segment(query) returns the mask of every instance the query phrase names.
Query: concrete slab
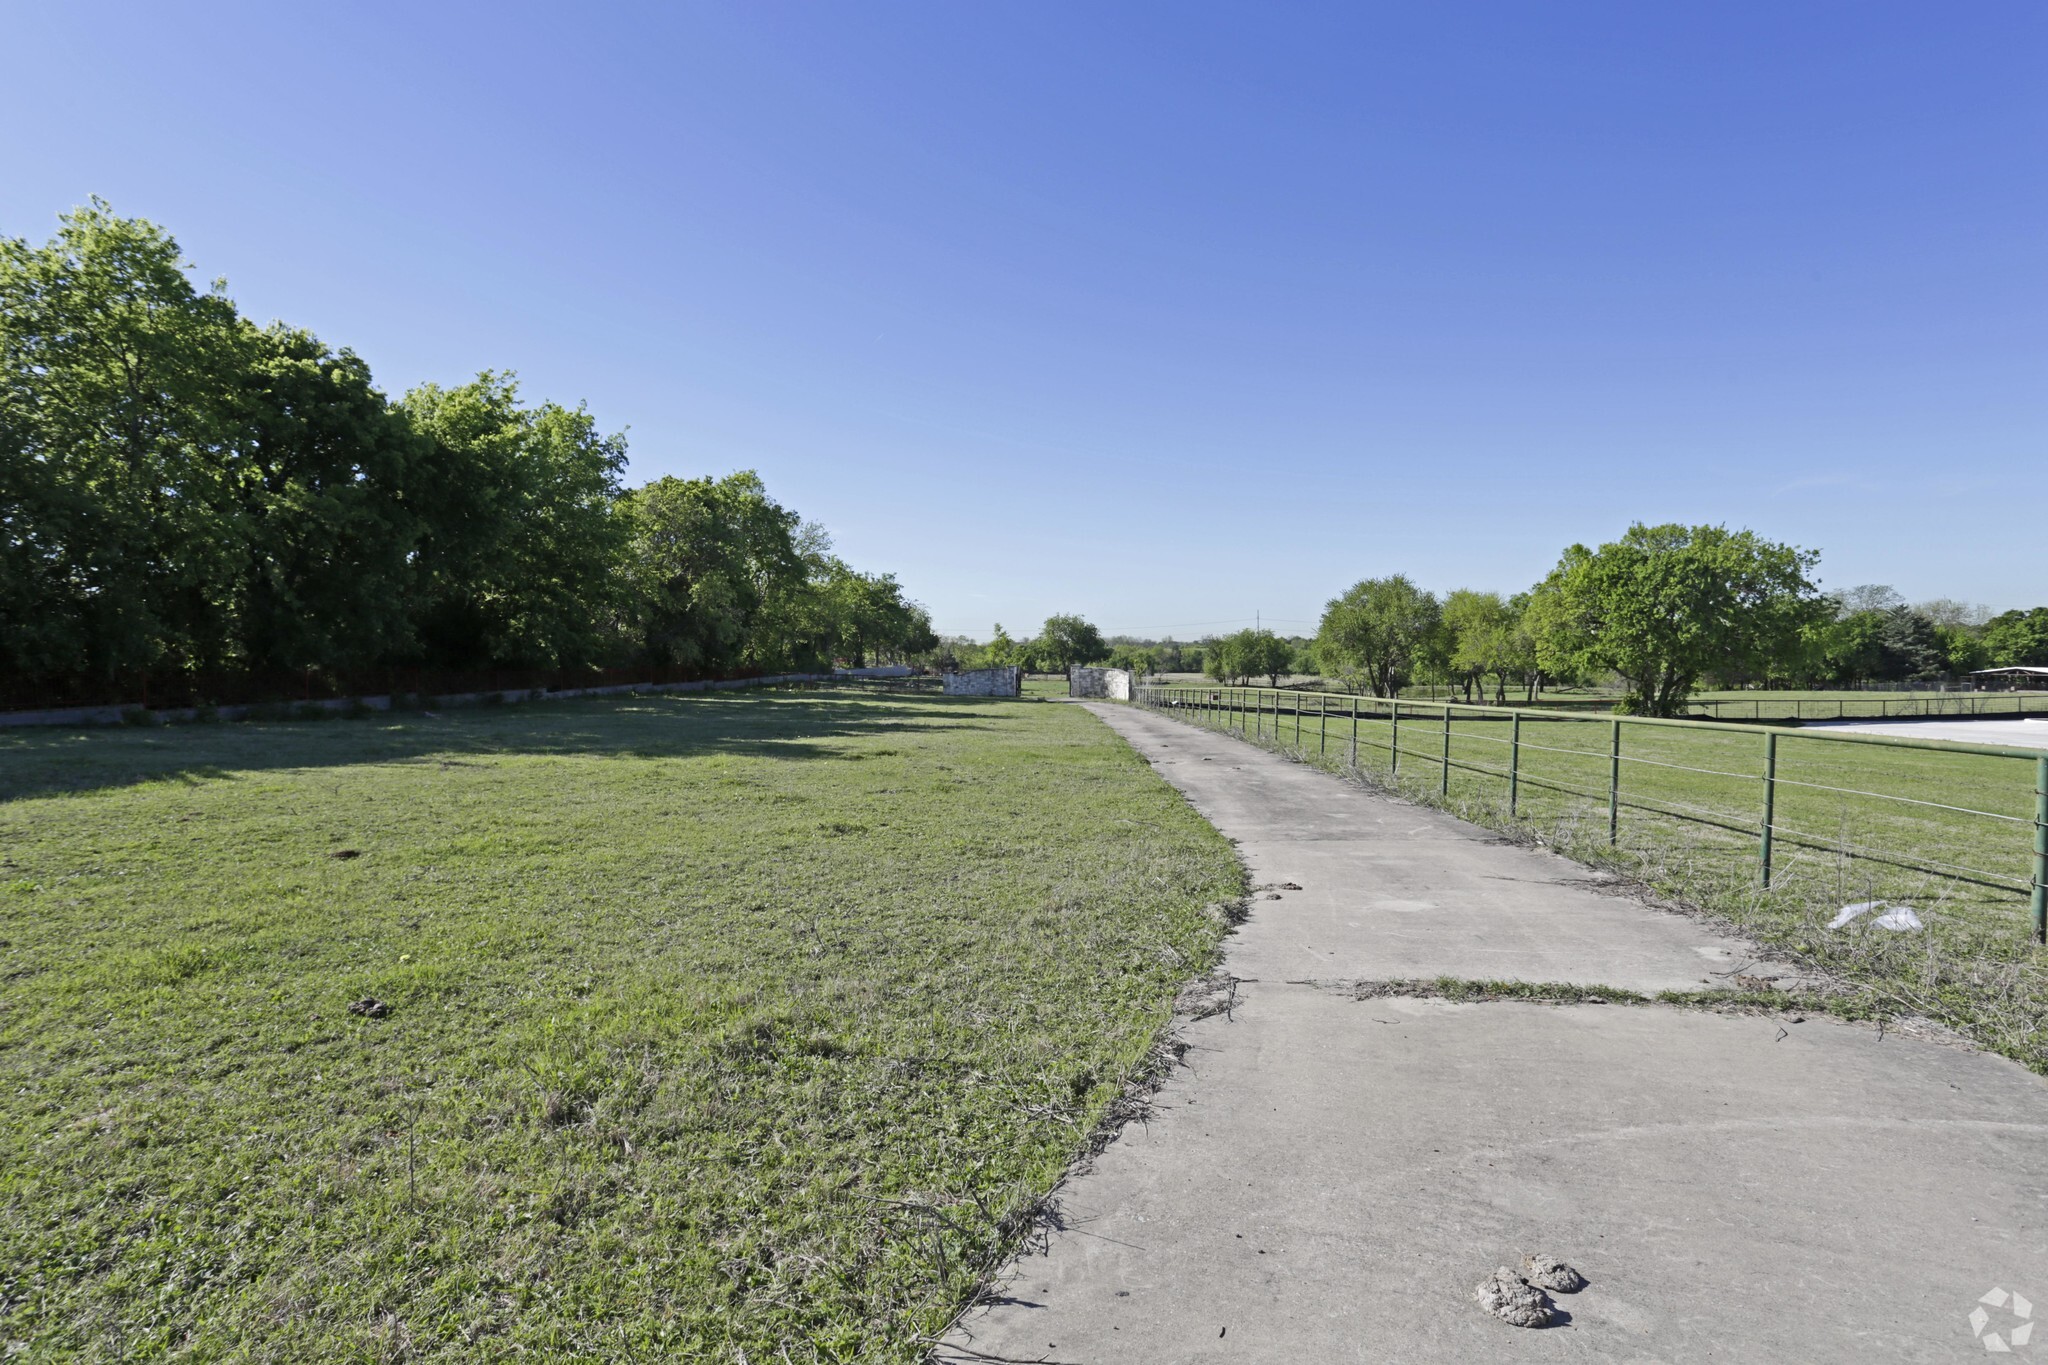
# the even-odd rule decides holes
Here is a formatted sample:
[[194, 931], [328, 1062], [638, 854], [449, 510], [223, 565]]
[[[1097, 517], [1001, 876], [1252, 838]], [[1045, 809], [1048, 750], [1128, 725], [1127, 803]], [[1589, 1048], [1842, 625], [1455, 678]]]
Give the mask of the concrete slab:
[[[1167, 1084], [1151, 1122], [1130, 1129], [1063, 1193], [1064, 1233], [1016, 1267], [1002, 1303], [971, 1315], [939, 1358], [1096, 1362], [1949, 1361], [1982, 1354], [1967, 1315], [1996, 1286], [2048, 1307], [2048, 1091], [2030, 1074], [1999, 1059], [1818, 1019], [1799, 1024], [1647, 1007], [1351, 999], [1303, 985], [1251, 987], [1238, 1011], [1189, 1025], [1190, 1065]], [[1570, 1323], [1542, 1330], [1515, 1329], [1480, 1313], [1467, 1296], [1489, 1270], [1537, 1250], [1559, 1255], [1592, 1281], [1580, 1294], [1554, 1296]]]
[[[1001, 1298], [967, 1316], [936, 1356], [945, 1362], [1540, 1361], [1940, 1361], [1983, 1354], [1983, 1334], [2021, 1326], [2008, 1297], [1976, 1331], [1969, 1314], [1994, 1287], [2048, 1307], [2048, 1084], [1998, 1057], [1831, 1021], [1719, 1015], [1656, 1006], [1488, 1004], [1357, 998], [1316, 981], [1455, 974], [1626, 986], [1696, 985], [1709, 955], [1747, 956], [1743, 942], [1606, 893], [1584, 869], [1157, 715], [1106, 706], [1101, 713], [1241, 847], [1258, 881], [1298, 881], [1305, 890], [1258, 903], [1225, 958], [1243, 984], [1235, 1012], [1185, 1024], [1189, 1064], [1168, 1080], [1151, 1121], [1131, 1128], [1060, 1192], [1061, 1230], [1007, 1273]], [[1593, 1281], [1581, 1294], [1556, 1296], [1570, 1321], [1535, 1332], [1500, 1324], [1468, 1301], [1489, 1270], [1537, 1250], [1563, 1256]]]
[[[1651, 910], [1624, 896], [1600, 893], [1609, 878], [1554, 854], [1521, 847], [1442, 813], [1398, 802], [1220, 734], [1137, 708], [1099, 705], [1089, 707], [1135, 746], [1219, 829], [1235, 841], [1256, 883], [1297, 883], [1303, 890], [1256, 902], [1254, 917], [1230, 944], [1228, 970], [1250, 980], [1384, 979], [1452, 976], [1616, 986], [1644, 992], [1696, 988], [1754, 959], [1750, 945], [1687, 916]], [[1790, 969], [1766, 967], [1761, 974], [1791, 977]]]
[[1997, 746], [2048, 749], [2048, 717], [1995, 720], [1892, 720], [1809, 722], [1801, 728], [1919, 740], [1929, 739]]

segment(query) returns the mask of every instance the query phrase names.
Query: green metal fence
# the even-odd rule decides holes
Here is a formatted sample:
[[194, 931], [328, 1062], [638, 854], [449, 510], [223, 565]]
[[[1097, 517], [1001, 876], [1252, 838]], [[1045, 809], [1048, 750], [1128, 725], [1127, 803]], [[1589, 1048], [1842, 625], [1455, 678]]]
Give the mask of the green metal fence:
[[1412, 784], [1418, 766], [1440, 795], [1489, 795], [1502, 799], [1511, 820], [1537, 814], [1531, 803], [1569, 801], [1579, 810], [1604, 808], [1607, 842], [1621, 841], [1624, 819], [1686, 822], [1752, 848], [1760, 885], [1769, 888], [1786, 849], [1808, 850], [1971, 888], [1997, 901], [2024, 896], [2030, 903], [2033, 940], [2048, 943], [2048, 751], [1821, 731], [1390, 699], [1287, 689], [1146, 684], [1137, 689], [1136, 703], [1354, 768], [1374, 766]]

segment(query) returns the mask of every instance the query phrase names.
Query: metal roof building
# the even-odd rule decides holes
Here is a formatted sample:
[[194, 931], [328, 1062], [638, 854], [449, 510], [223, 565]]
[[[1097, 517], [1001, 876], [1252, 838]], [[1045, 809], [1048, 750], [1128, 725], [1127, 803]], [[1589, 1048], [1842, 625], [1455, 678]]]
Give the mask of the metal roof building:
[[2048, 666], [2006, 666], [1995, 668], [1976, 670], [1968, 675], [1979, 682], [2002, 683], [2014, 689], [2032, 687], [2048, 688]]

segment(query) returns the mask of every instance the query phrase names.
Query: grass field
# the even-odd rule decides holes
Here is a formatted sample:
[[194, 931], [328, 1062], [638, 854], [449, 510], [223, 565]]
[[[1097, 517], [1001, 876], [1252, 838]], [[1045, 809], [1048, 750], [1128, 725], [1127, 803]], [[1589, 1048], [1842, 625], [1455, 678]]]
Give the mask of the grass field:
[[[1722, 913], [1751, 933], [1883, 994], [1896, 1010], [1946, 1020], [2048, 1075], [2048, 952], [2033, 945], [2026, 890], [2031, 877], [2035, 760], [1841, 742], [1791, 730], [1780, 732], [1772, 887], [1758, 884], [1765, 734], [1751, 727], [1625, 726], [1615, 841], [1609, 842], [1610, 725], [1603, 719], [1525, 718], [1521, 726], [1520, 783], [1511, 815], [1507, 779], [1510, 724], [1505, 716], [1454, 710], [1447, 785], [1442, 714], [1403, 719], [1398, 772], [1392, 771], [1392, 723], [1382, 718], [1359, 721], [1358, 772], [1373, 782], [1499, 828], [1520, 829], [1583, 861], [1614, 867], [1668, 894]], [[1277, 722], [1267, 693], [1265, 716], [1213, 715], [1196, 706], [1177, 712], [1186, 720], [1244, 726], [1264, 742], [1336, 772], [1350, 766], [1352, 728], [1340, 698], [1326, 720], [1316, 695], [1282, 694]], [[1844, 905], [1878, 897], [1913, 905], [1927, 925], [1924, 933], [1894, 934], [1860, 925], [1831, 931], [1826, 922]]]
[[[347, 721], [0, 735], [0, 1087], [0, 1354], [40, 1360], [913, 1360], [1006, 1245], [1152, 1048], [1178, 983], [1210, 963], [1242, 877], [1229, 847], [1107, 729], [1075, 706], [865, 693], [790, 692], [617, 699]], [[366, 996], [385, 1003], [383, 1018], [349, 1013]]]

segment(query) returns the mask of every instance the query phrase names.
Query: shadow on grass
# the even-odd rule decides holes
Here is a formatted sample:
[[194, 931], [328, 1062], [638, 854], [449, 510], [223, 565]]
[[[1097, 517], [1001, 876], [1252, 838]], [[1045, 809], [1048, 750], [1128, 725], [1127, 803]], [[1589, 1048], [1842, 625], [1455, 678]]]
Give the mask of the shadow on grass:
[[202, 724], [132, 729], [0, 731], [0, 802], [165, 781], [197, 786], [247, 772], [504, 756], [676, 758], [722, 753], [796, 761], [858, 758], [842, 742], [937, 730], [998, 729], [1007, 723], [1000, 707], [983, 698], [842, 691], [796, 693], [687, 694], [583, 699], [431, 712], [395, 712], [350, 719]]

